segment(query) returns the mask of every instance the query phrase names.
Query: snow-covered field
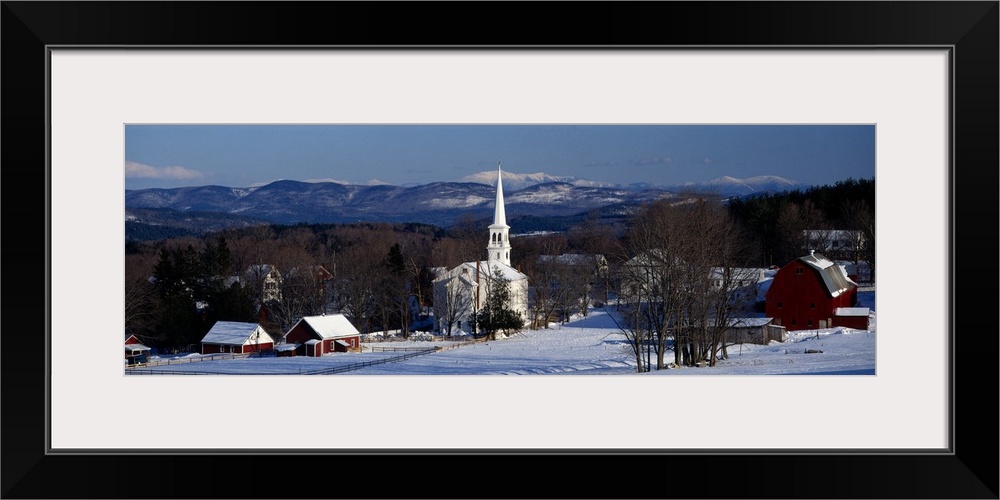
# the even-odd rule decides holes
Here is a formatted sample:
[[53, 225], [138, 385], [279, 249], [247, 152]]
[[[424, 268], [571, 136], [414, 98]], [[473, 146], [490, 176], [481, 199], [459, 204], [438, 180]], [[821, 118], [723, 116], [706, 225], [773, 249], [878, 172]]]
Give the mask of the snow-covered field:
[[[337, 353], [315, 358], [306, 357], [226, 359], [128, 369], [133, 374], [160, 372], [202, 374], [307, 374], [325, 371], [331, 372], [350, 366], [355, 369], [338, 373], [344, 375], [636, 375], [634, 356], [625, 338], [606, 311], [597, 308], [586, 317], [578, 317], [563, 325], [553, 324], [549, 329], [527, 330], [506, 339], [486, 342], [463, 343], [456, 340], [412, 340], [362, 343], [362, 353]], [[876, 334], [872, 325], [872, 331], [837, 328], [789, 332], [788, 341], [766, 345], [741, 344], [729, 347], [729, 358], [710, 368], [685, 367], [649, 372], [650, 375], [846, 375], [851, 374], [874, 375], [876, 367]], [[385, 347], [438, 349], [433, 353], [415, 356], [402, 361], [384, 362], [409, 351], [375, 352], [371, 350]], [[859, 304], [874, 310], [874, 291], [859, 292]]]

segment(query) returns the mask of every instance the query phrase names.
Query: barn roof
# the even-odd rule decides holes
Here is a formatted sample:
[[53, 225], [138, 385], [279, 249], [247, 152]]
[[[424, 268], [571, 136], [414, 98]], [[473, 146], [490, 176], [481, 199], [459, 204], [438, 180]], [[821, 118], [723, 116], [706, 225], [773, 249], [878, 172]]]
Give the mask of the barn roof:
[[250, 340], [254, 340], [260, 342], [273, 342], [273, 340], [266, 332], [263, 328], [259, 328], [259, 332], [260, 338], [251, 339], [251, 335], [258, 330], [259, 324], [254, 323], [223, 321], [217, 321], [201, 341], [202, 343], [232, 345], [241, 345]]
[[324, 339], [336, 338], [359, 335], [359, 331], [350, 322], [344, 314], [331, 314], [333, 315], [311, 316], [304, 317], [299, 321], [305, 323], [310, 328]]
[[287, 344], [282, 344], [274, 348], [277, 351], [282, 351], [280, 352], [289, 351], [293, 351], [297, 349], [302, 344], [295, 343]]
[[812, 253], [809, 255], [800, 257], [799, 260], [818, 271], [826, 289], [832, 297], [836, 297], [845, 292], [858, 286], [847, 276], [846, 272], [843, 268], [821, 254]]

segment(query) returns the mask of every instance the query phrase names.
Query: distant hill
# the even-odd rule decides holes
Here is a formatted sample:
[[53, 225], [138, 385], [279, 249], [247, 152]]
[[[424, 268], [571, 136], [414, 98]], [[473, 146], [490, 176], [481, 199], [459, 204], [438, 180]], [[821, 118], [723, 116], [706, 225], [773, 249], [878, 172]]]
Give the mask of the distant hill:
[[[129, 221], [125, 238], [145, 239], [172, 234], [169, 228], [188, 234], [256, 224], [341, 223], [377, 221], [388, 222], [415, 222], [447, 228], [464, 216], [479, 220], [492, 217], [496, 171], [468, 176], [466, 182], [435, 182], [413, 186], [398, 186], [376, 183], [362, 185], [339, 182], [308, 182], [281, 180], [260, 186], [239, 188], [212, 185], [167, 189], [125, 190], [126, 217]], [[504, 190], [508, 221], [524, 216], [536, 229], [547, 224], [554, 229], [575, 220], [592, 211], [624, 217], [644, 203], [659, 199], [676, 197], [678, 192], [704, 191], [721, 196], [731, 196], [795, 186], [795, 182], [772, 176], [745, 179], [723, 178], [711, 182], [666, 188], [645, 184], [625, 186], [598, 185], [586, 180], [538, 174], [510, 174], [504, 173]]]

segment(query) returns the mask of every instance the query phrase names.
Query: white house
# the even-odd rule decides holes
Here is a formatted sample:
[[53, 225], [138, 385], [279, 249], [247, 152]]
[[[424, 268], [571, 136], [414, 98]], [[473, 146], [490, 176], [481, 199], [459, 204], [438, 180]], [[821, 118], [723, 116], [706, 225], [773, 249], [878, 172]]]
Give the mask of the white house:
[[510, 266], [511, 245], [509, 235], [509, 227], [506, 222], [500, 169], [498, 165], [498, 175], [493, 223], [489, 227], [489, 236], [486, 260], [465, 262], [449, 270], [441, 272], [433, 282], [435, 319], [437, 324], [437, 330], [445, 333], [474, 331], [474, 317], [485, 305], [492, 276], [499, 272], [509, 284], [511, 299], [509, 307], [527, 321], [528, 315], [528, 279], [526, 275]]

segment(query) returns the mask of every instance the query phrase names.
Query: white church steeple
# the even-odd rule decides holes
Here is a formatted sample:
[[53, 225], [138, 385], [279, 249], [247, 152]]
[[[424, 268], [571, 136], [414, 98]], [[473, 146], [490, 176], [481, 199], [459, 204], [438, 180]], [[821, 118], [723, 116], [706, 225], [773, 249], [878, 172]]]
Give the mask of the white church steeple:
[[498, 162], [498, 178], [496, 188], [496, 194], [494, 218], [493, 224], [489, 225], [490, 240], [487, 247], [488, 255], [488, 260], [492, 269], [492, 262], [500, 262], [510, 267], [510, 256], [509, 227], [506, 223], [502, 186], [502, 173], [499, 160]]

